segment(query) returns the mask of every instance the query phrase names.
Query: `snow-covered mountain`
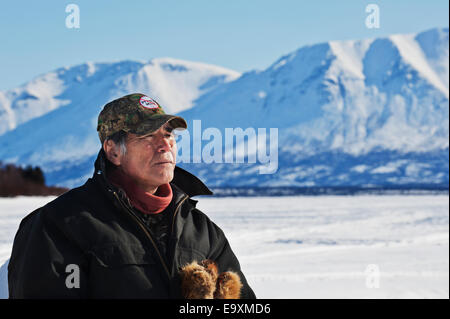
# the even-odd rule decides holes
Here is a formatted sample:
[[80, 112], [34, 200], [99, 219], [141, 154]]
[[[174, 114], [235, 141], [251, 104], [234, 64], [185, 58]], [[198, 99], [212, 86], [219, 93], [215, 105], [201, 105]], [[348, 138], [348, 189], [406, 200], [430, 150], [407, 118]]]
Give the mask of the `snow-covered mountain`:
[[194, 100], [200, 95], [240, 76], [240, 73], [217, 66], [168, 58], [158, 58], [147, 62], [133, 61], [124, 61], [113, 63], [88, 63], [67, 68], [62, 68], [40, 76], [18, 88], [0, 92], [0, 135], [0, 161], [13, 162], [20, 164], [28, 163], [41, 166], [45, 173], [48, 182], [72, 186], [79, 184], [89, 175], [92, 168], [92, 157], [96, 155], [100, 147], [96, 127], [97, 117], [103, 106], [108, 102], [123, 95], [135, 92], [141, 92], [153, 97], [161, 104], [167, 113], [175, 113], [192, 107]]
[[304, 47], [280, 59], [265, 71], [246, 73], [237, 80], [201, 96], [195, 103], [195, 108], [179, 114], [192, 119], [202, 118], [202, 125], [221, 128], [228, 127], [278, 127], [291, 143], [281, 145], [280, 150], [312, 153], [329, 150], [340, 150], [353, 154], [366, 153], [376, 147], [407, 151], [424, 151], [448, 147], [448, 104], [449, 94], [448, 73], [449, 67], [448, 30], [435, 29], [416, 35], [394, 35], [388, 38], [354, 41], [336, 41]]
[[[158, 92], [168, 92], [167, 85], [156, 86], [155, 72], [142, 72], [147, 67], [141, 63], [121, 62], [110, 71], [94, 72], [99, 78], [89, 81], [89, 74], [98, 69], [98, 65], [83, 65], [84, 72], [75, 72], [71, 81], [56, 82], [57, 74], [43, 76], [56, 83], [35, 101], [27, 95], [37, 96], [38, 91], [25, 90], [22, 98], [29, 102], [20, 104], [39, 111], [47, 114], [27, 122], [0, 137], [0, 159], [42, 166], [49, 182], [72, 186], [79, 184], [92, 172], [92, 164], [99, 146], [95, 130], [96, 115], [107, 100], [131, 91], [139, 91], [155, 95], [170, 112], [177, 112], [188, 120], [192, 139], [193, 120], [201, 120], [201, 129], [214, 128], [224, 136], [227, 128], [267, 128], [278, 128], [277, 162], [274, 174], [258, 174], [264, 163], [179, 163], [184, 167], [198, 175], [210, 186], [322, 186], [351, 185], [448, 184], [449, 112], [449, 51], [448, 28], [430, 30], [417, 34], [395, 35], [384, 38], [347, 41], [334, 41], [303, 47], [292, 53], [282, 57], [266, 70], [249, 72], [242, 75], [223, 70], [198, 85], [192, 85], [195, 91], [186, 102], [179, 103], [171, 93], [165, 97]], [[188, 74], [182, 79], [179, 65], [171, 63], [166, 72], [180, 76], [180, 81], [169, 85], [178, 93], [178, 84], [187, 92], [192, 76]], [[139, 76], [152, 84], [153, 91], [140, 86]], [[0, 104], [7, 96], [12, 101], [12, 90], [0, 95]], [[127, 72], [113, 71], [122, 64], [126, 64]], [[46, 103], [45, 98], [53, 93], [53, 102]], [[109, 92], [108, 96], [97, 98], [99, 92]], [[4, 108], [9, 115], [14, 108], [10, 106]], [[10, 129], [16, 125], [9, 116]], [[229, 155], [224, 148], [224, 158]]]
[[[147, 61], [122, 61], [114, 63], [95, 63], [89, 62], [71, 67], [65, 67], [39, 76], [20, 87], [5, 91], [0, 91], [0, 135], [32, 119], [43, 115], [60, 107], [83, 103], [83, 108], [87, 109], [89, 102], [96, 111], [112, 98], [120, 96], [129, 92], [146, 92], [157, 100], [167, 112], [179, 112], [192, 106], [192, 102], [201, 94], [225, 82], [233, 80], [240, 76], [240, 73], [216, 66], [167, 58], [160, 58]], [[93, 105], [90, 100], [95, 96], [95, 102], [99, 101], [103, 105]]]
[[[386, 38], [346, 41], [336, 41], [303, 47], [296, 51], [281, 58], [266, 70], [246, 73], [236, 80], [201, 96], [195, 103], [195, 107], [179, 114], [189, 120], [202, 119], [202, 128], [215, 127], [224, 132], [226, 128], [278, 128], [279, 139], [278, 144], [279, 160], [276, 174], [255, 176], [255, 165], [238, 165], [222, 164], [210, 169], [205, 165], [189, 166], [207, 182], [220, 185], [303, 186], [419, 184], [448, 184], [449, 110], [449, 40], [448, 29], [433, 29], [419, 34], [393, 35]], [[229, 174], [238, 170], [241, 174]]]

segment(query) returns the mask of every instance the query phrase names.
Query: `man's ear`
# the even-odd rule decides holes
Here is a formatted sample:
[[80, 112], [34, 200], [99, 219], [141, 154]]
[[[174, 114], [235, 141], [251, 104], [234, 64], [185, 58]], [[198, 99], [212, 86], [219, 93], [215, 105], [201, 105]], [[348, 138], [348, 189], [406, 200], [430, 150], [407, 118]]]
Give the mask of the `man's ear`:
[[114, 141], [108, 139], [103, 142], [103, 148], [105, 152], [107, 159], [115, 165], [118, 166], [121, 164], [121, 160], [122, 156], [121, 152], [119, 148]]

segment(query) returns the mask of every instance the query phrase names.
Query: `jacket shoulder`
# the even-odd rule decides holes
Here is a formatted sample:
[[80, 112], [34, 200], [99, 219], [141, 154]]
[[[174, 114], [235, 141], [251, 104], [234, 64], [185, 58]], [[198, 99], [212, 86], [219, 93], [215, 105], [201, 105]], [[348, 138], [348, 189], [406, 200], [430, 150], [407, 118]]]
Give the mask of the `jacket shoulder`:
[[84, 210], [89, 210], [90, 204], [97, 195], [93, 191], [88, 181], [84, 185], [70, 190], [54, 199], [30, 214], [28, 216], [39, 214], [41, 218], [48, 220], [58, 220], [73, 216]]
[[220, 243], [226, 241], [224, 233], [220, 227], [204, 212], [198, 208], [196, 206], [197, 201], [195, 200], [188, 199], [186, 205], [187, 209], [181, 214], [184, 222], [183, 233], [186, 234], [197, 234], [193, 236], [200, 239], [201, 237], [207, 242], [213, 242]]
[[190, 198], [189, 197], [186, 201], [184, 210], [185, 212], [183, 217], [187, 219], [191, 219], [195, 224], [199, 225], [212, 222], [209, 216], [201, 210], [196, 207], [196, 205], [198, 201]]

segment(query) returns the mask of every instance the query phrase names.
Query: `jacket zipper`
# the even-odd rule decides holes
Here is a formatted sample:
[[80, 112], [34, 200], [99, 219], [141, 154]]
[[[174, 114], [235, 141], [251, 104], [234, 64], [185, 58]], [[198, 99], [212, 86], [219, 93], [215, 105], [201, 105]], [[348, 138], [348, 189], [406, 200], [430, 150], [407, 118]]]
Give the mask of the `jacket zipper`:
[[[180, 209], [181, 205], [185, 200], [189, 198], [190, 197], [185, 195], [185, 197], [178, 203], [176, 208], [172, 217], [172, 223], [170, 237], [170, 242], [169, 246], [173, 249], [170, 253], [170, 255], [169, 259], [173, 264], [175, 259], [176, 249], [176, 244], [177, 240], [175, 235], [174, 237], [174, 228], [176, 217]], [[176, 271], [176, 268], [172, 270]], [[173, 265], [172, 263], [172, 268], [174, 265], [174, 264]]]
[[145, 225], [143, 225], [143, 224], [127, 206], [123, 204], [116, 192], [112, 192], [116, 198], [125, 209], [132, 217], [137, 223], [147, 236], [150, 240], [154, 248], [157, 253], [163, 267], [170, 281], [171, 277], [170, 272], [163, 258], [162, 257], [160, 252], [156, 244], [148, 230], [147, 230]]
[[185, 200], [189, 198], [189, 196], [185, 196], [178, 204], [175, 210], [172, 220], [171, 234], [173, 234], [174, 229], [175, 219], [181, 205]]

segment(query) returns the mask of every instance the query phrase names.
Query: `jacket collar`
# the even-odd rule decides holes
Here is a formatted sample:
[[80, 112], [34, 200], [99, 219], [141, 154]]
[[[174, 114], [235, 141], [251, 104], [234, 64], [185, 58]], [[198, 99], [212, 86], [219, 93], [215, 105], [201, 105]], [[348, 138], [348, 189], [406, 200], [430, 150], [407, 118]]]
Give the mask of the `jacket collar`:
[[[194, 175], [183, 169], [175, 165], [174, 176], [171, 184], [176, 186], [176, 190], [181, 191], [190, 197], [201, 195], [212, 195], [213, 193], [201, 180]], [[95, 169], [94, 176], [98, 175], [102, 175], [103, 179], [109, 184], [106, 179], [107, 162], [106, 155], [103, 149], [101, 149], [98, 155], [94, 165]]]

